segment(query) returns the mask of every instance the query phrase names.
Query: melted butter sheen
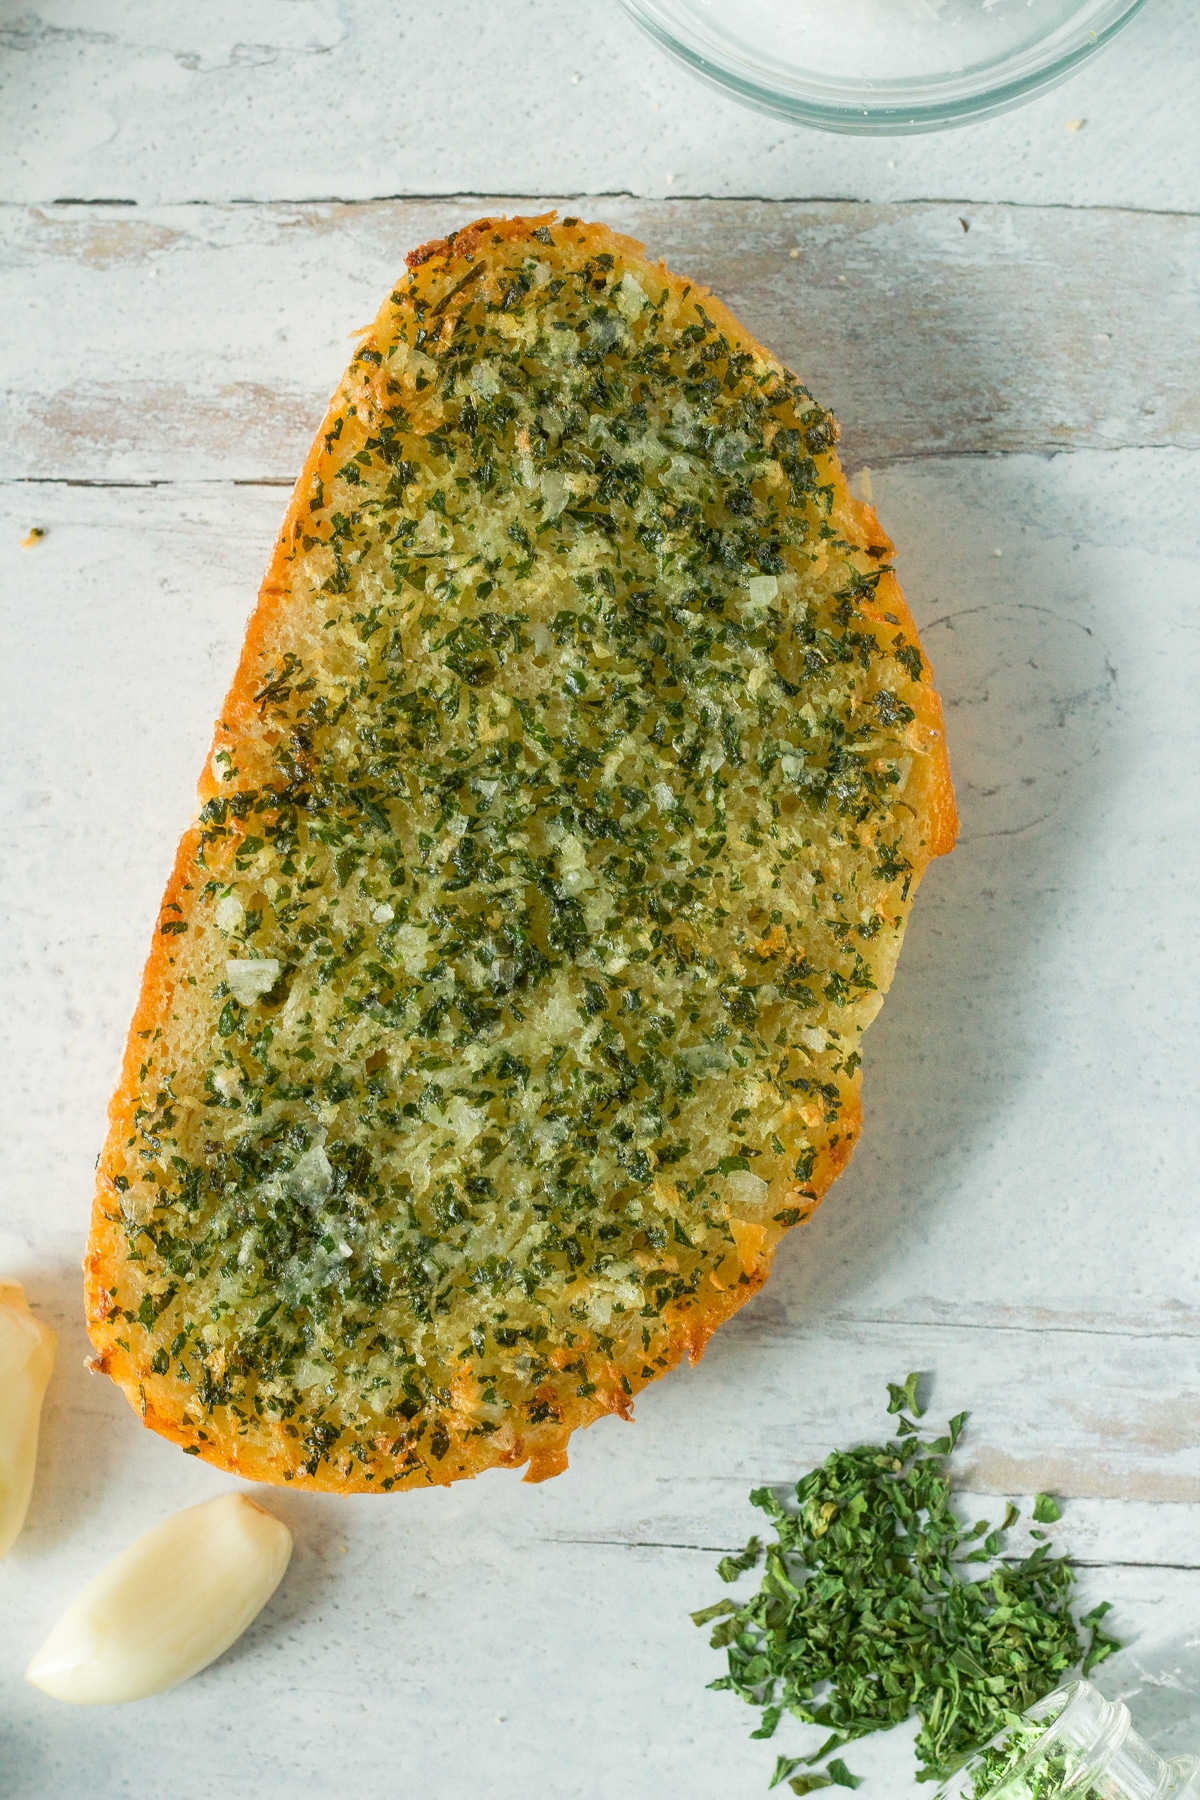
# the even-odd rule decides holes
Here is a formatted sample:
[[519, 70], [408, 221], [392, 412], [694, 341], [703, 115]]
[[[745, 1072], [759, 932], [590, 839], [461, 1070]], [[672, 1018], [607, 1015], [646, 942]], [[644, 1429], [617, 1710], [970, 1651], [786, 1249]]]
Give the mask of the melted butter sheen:
[[757, 1249], [811, 1211], [825, 1158], [834, 1167], [856, 1081], [858, 1040], [889, 977], [907, 908], [913, 812], [903, 809], [910, 693], [922, 662], [902, 633], [864, 624], [880, 567], [837, 528], [831, 422], [787, 371], [732, 346], [692, 300], [600, 256], [573, 268], [569, 231], [510, 245], [437, 284], [426, 269], [398, 289], [354, 363], [290, 555], [290, 590], [257, 697], [260, 731], [219, 757], [184, 912], [196, 985], [179, 987], [170, 1031], [148, 1051], [136, 1138], [114, 1164], [142, 1299], [124, 1325], [161, 1375], [184, 1383], [197, 1429], [216, 1413], [245, 1433], [283, 1426], [301, 1474], [391, 1456], [396, 1480], [436, 1478], [452, 1448], [484, 1435], [503, 1453], [583, 1399], [614, 1406], [662, 1369], [668, 1320], [704, 1292], [745, 1282]]

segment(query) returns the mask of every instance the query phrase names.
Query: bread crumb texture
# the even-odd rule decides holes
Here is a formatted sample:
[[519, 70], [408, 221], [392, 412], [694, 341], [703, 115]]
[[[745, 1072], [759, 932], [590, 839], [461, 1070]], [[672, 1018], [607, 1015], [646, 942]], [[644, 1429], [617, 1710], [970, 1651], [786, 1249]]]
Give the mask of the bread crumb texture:
[[608, 1411], [629, 1417], [635, 1392], [703, 1343], [763, 1283], [782, 1233], [804, 1222], [849, 1156], [859, 1128], [860, 1039], [890, 980], [917, 880], [955, 833], [940, 705], [872, 508], [850, 496], [835, 456], [833, 419], [715, 300], [603, 228], [554, 218], [486, 220], [419, 251], [355, 354], [291, 502], [164, 903], [103, 1151], [87, 1266], [89, 1324], [100, 1360], [148, 1423], [207, 1461], [250, 1478], [347, 1491], [445, 1483], [495, 1465], [527, 1465], [530, 1480], [565, 1468], [569, 1432]]

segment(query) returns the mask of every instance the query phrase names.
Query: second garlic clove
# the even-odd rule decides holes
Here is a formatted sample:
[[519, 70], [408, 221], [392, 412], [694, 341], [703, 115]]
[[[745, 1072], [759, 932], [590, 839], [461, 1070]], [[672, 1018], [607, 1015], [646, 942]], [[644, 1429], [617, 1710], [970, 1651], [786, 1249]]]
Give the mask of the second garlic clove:
[[29, 1665], [25, 1678], [53, 1697], [76, 1704], [117, 1704], [144, 1698], [177, 1685], [213, 1662], [242, 1634], [275, 1591], [287, 1567], [293, 1543], [289, 1529], [243, 1494], [234, 1492], [181, 1511], [151, 1529], [115, 1559], [82, 1592], [58, 1622]]
[[55, 1333], [32, 1315], [20, 1283], [0, 1281], [0, 1558], [8, 1552], [23, 1526], [33, 1484], [42, 1403], [53, 1365], [56, 1341]]

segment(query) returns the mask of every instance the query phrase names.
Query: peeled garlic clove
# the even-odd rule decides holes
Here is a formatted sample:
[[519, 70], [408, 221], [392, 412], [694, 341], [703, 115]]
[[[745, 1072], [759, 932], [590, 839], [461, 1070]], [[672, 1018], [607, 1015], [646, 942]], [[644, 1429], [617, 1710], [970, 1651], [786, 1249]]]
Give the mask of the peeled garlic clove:
[[151, 1529], [108, 1565], [71, 1605], [31, 1661], [25, 1678], [53, 1697], [76, 1704], [117, 1704], [148, 1697], [181, 1683], [213, 1662], [243, 1633], [277, 1588], [292, 1553], [290, 1530], [243, 1494], [235, 1492], [181, 1511]]
[[10, 1549], [24, 1523], [33, 1484], [42, 1401], [52, 1371], [56, 1340], [55, 1333], [31, 1314], [20, 1283], [0, 1282], [0, 1558]]

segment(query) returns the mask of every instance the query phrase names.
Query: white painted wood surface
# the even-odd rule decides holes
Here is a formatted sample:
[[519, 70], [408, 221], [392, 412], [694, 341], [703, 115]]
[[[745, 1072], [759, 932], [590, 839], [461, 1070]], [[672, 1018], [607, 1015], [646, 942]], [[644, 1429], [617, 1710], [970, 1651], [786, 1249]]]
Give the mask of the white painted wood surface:
[[[1192, 104], [1200, 13], [1156, 0], [1116, 49], [1059, 92], [1006, 119], [940, 138], [861, 144], [792, 131], [713, 98], [661, 59], [613, 8], [557, 3], [368, 8], [358, 0], [262, 0], [205, 7], [46, 0], [0, 19], [0, 388], [7, 456], [0, 491], [0, 878], [7, 1002], [0, 1012], [1, 1263], [61, 1334], [31, 1524], [0, 1572], [0, 1794], [6, 1800], [416, 1795], [442, 1800], [750, 1799], [764, 1792], [777, 1746], [746, 1741], [754, 1717], [704, 1686], [722, 1667], [686, 1614], [718, 1594], [715, 1557], [754, 1529], [746, 1494], [881, 1426], [883, 1383], [917, 1366], [934, 1374], [934, 1412], [972, 1411], [961, 1463], [967, 1510], [1046, 1487], [1069, 1498], [1059, 1536], [1080, 1559], [1086, 1599], [1111, 1598], [1127, 1649], [1103, 1674], [1164, 1749], [1200, 1749], [1200, 1270], [1196, 1231], [1198, 742], [1200, 142]], [[101, 1125], [155, 905], [290, 481], [347, 350], [412, 243], [476, 214], [497, 185], [536, 196], [568, 193], [719, 290], [841, 413], [848, 466], [865, 463], [943, 690], [964, 826], [961, 847], [927, 879], [892, 996], [867, 1042], [865, 1136], [849, 1174], [785, 1252], [766, 1292], [712, 1343], [702, 1363], [642, 1396], [634, 1429], [608, 1420], [575, 1441], [569, 1474], [534, 1490], [507, 1476], [391, 1501], [271, 1494], [299, 1540], [287, 1583], [242, 1645], [182, 1691], [133, 1709], [76, 1713], [23, 1686], [20, 1669], [61, 1606], [97, 1565], [163, 1513], [229, 1485], [141, 1429], [113, 1388], [84, 1372], [78, 1264]], [[880, 1800], [919, 1794], [904, 1732], [848, 1756]], [[676, 191], [751, 199], [663, 200]]]
[[957, 198], [1181, 210], [1193, 207], [1200, 141], [1195, 95], [1200, 69], [1200, 14], [1190, 0], [1153, 0], [1111, 50], [1020, 111], [941, 135], [867, 141], [794, 129], [700, 86], [638, 30], [614, 0], [354, 0], [4, 0], [6, 63], [0, 193], [23, 202], [97, 197], [141, 202], [364, 198], [461, 192], [539, 195], [558, 192], [870, 199]]
[[[847, 466], [922, 455], [1155, 446], [1200, 447], [1200, 220], [1193, 215], [965, 204], [671, 202], [605, 198], [588, 202], [587, 212], [640, 239], [671, 266], [710, 284], [839, 413]], [[13, 475], [101, 480], [293, 479], [348, 353], [347, 326], [368, 323], [403, 268], [404, 250], [482, 215], [490, 203], [480, 199], [347, 205], [164, 208], [29, 207], [0, 212], [0, 312], [19, 326], [0, 346], [0, 423], [17, 450]], [[28, 353], [47, 319], [70, 320], [50, 365]], [[492, 210], [532, 210], [526, 201], [499, 198]], [[543, 200], [563, 212], [582, 202]]]

